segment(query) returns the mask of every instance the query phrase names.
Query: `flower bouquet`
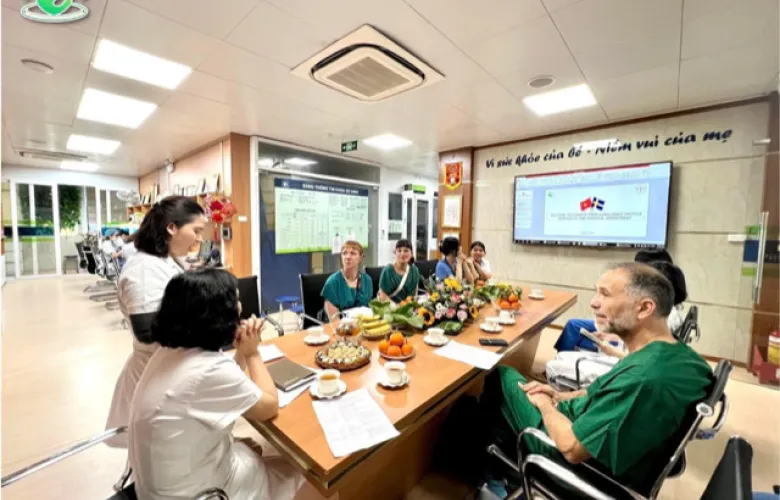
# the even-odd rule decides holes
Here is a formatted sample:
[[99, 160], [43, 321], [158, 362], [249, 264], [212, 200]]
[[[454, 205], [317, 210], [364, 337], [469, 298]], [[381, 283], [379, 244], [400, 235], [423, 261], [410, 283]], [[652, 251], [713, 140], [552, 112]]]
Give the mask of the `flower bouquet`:
[[206, 216], [212, 223], [219, 224], [230, 223], [233, 216], [237, 213], [237, 209], [228, 196], [216, 196], [209, 194], [203, 200]]
[[423, 320], [426, 328], [436, 326], [443, 329], [447, 335], [456, 335], [461, 332], [465, 324], [476, 319], [479, 314], [479, 309], [475, 302], [474, 291], [471, 286], [462, 284], [454, 278], [448, 278], [442, 281], [438, 281], [433, 277], [424, 283], [425, 288], [429, 295], [426, 299], [419, 303], [416, 312]]

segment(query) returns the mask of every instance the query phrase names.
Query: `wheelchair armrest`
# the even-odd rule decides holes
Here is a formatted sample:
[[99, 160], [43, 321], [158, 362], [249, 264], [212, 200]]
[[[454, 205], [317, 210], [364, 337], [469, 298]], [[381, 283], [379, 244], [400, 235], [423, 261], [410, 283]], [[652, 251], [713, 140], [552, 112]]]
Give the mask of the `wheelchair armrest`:
[[501, 464], [508, 469], [514, 473], [519, 475], [520, 470], [517, 464], [516, 464], [500, 450], [498, 446], [492, 443], [487, 449], [488, 454], [498, 459]]
[[284, 330], [280, 324], [275, 320], [271, 318], [267, 315], [264, 315], [263, 318], [266, 321], [276, 329], [277, 333], [280, 337], [285, 335], [284, 334]]
[[[580, 492], [595, 500], [614, 500], [612, 496], [604, 493], [580, 477], [573, 471], [566, 467], [542, 455], [534, 454], [528, 457], [522, 464], [522, 470], [526, 487], [526, 493], [530, 499], [530, 494], [529, 487], [533, 483], [536, 469], [542, 472], [560, 484], [561, 483], [567, 487]], [[604, 476], [604, 478], [608, 479], [613, 483], [615, 487], [625, 490], [621, 485]], [[627, 490], [625, 493], [630, 494]]]
[[517, 448], [519, 465], [524, 463], [523, 442], [523, 437], [530, 436], [535, 438], [550, 447], [557, 450], [557, 447], [555, 443], [547, 434], [540, 430], [532, 427], [527, 427], [520, 432], [517, 439]]
[[608, 361], [600, 357], [590, 357], [586, 356], [580, 358], [576, 360], [575, 364], [576, 382], [578, 389], [582, 387], [582, 383], [580, 375], [580, 363], [587, 361], [609, 367], [613, 367], [614, 363]]
[[[724, 424], [729, 412], [729, 403], [727, 394], [723, 393], [720, 398], [720, 406], [718, 415], [713, 425], [709, 428], [699, 428], [695, 435], [695, 439], [704, 440], [712, 439], [720, 430]], [[712, 416], [714, 413], [714, 409], [702, 402], [696, 409], [705, 416]]]

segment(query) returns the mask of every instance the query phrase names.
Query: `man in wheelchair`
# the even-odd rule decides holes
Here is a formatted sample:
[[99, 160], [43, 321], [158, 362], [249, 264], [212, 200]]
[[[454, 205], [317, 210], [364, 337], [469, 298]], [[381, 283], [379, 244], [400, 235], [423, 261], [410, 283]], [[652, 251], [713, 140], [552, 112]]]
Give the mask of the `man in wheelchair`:
[[[517, 459], [516, 440], [519, 432], [528, 427], [540, 429], [548, 434], [565, 460], [574, 465], [586, 461], [609, 474], [623, 484], [641, 491], [648, 488], [648, 471], [655, 469], [658, 462], [668, 460], [669, 441], [682, 425], [687, 411], [706, 396], [712, 381], [712, 371], [705, 361], [688, 346], [677, 341], [670, 332], [666, 320], [673, 305], [673, 286], [663, 274], [646, 264], [626, 263], [612, 266], [599, 278], [591, 305], [599, 331], [617, 334], [627, 346], [629, 354], [584, 390], [560, 394], [549, 386], [535, 382], [530, 383], [514, 369], [502, 365], [486, 378], [484, 393], [480, 399], [480, 412], [487, 433], [482, 442], [497, 443], [507, 456]], [[552, 454], [552, 450], [536, 440], [524, 438], [529, 453]], [[488, 477], [487, 487], [500, 498], [507, 496], [503, 483]]]

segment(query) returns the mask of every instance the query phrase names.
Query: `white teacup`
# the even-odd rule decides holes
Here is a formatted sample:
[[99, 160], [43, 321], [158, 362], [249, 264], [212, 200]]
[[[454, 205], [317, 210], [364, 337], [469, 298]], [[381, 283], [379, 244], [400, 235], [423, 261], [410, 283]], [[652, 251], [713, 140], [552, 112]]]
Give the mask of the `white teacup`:
[[405, 376], [406, 366], [403, 362], [395, 361], [389, 361], [384, 364], [385, 373], [386, 371], [387, 380], [390, 384], [397, 385], [403, 383]]
[[319, 392], [324, 395], [328, 395], [336, 393], [339, 389], [340, 372], [338, 370], [330, 369], [325, 369], [318, 376]]
[[499, 313], [499, 321], [511, 321], [512, 319], [512, 315], [511, 311], [505, 310], [501, 310]]
[[495, 329], [499, 327], [500, 327], [500, 318], [496, 316], [491, 316], [493, 317], [487, 317], [485, 320], [486, 324], [491, 328]]
[[428, 329], [428, 335], [432, 341], [437, 342], [441, 342], [445, 337], [445, 332], [443, 329], [439, 328], [432, 328]]
[[539, 289], [532, 289], [531, 292], [531, 296], [536, 297], [543, 297], [544, 295], [543, 290]]
[[324, 328], [320, 326], [313, 326], [315, 327], [311, 327], [306, 330], [308, 336], [315, 337], [321, 337], [324, 333]]

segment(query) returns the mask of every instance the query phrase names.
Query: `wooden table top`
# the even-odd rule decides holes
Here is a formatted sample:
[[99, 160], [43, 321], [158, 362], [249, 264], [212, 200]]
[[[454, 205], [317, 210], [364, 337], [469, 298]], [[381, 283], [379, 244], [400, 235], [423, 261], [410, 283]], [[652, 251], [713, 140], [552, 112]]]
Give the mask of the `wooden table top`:
[[[372, 350], [371, 364], [356, 370], [341, 374], [350, 392], [364, 387], [379, 404], [396, 428], [401, 432], [448, 394], [479, 374], [481, 370], [466, 364], [434, 354], [435, 348], [423, 343], [423, 335], [409, 336], [409, 341], [415, 348], [416, 356], [405, 363], [411, 380], [407, 387], [399, 390], [387, 390], [377, 384], [383, 370], [384, 359], [378, 355], [378, 342], [363, 339], [363, 344]], [[323, 481], [332, 480], [371, 450], [364, 450], [343, 458], [334, 458], [313, 409], [311, 395], [306, 391], [286, 407], [281, 409], [275, 419], [261, 423], [253, 423], [260, 432], [282, 446], [281, 452]], [[523, 336], [541, 330], [576, 302], [577, 298], [573, 293], [545, 290], [545, 300], [527, 299], [529, 289], [525, 289], [519, 316], [515, 326], [505, 326], [501, 334], [486, 334], [480, 331], [479, 325], [485, 317], [495, 315], [490, 306], [483, 308], [477, 321], [453, 339], [458, 342], [498, 352], [511, 350], [520, 344]], [[264, 342], [277, 345], [290, 360], [312, 368], [317, 368], [314, 357], [318, 348], [303, 343], [304, 332], [298, 332]], [[508, 341], [510, 347], [498, 348], [479, 346], [479, 338], [483, 337], [502, 338]]]

